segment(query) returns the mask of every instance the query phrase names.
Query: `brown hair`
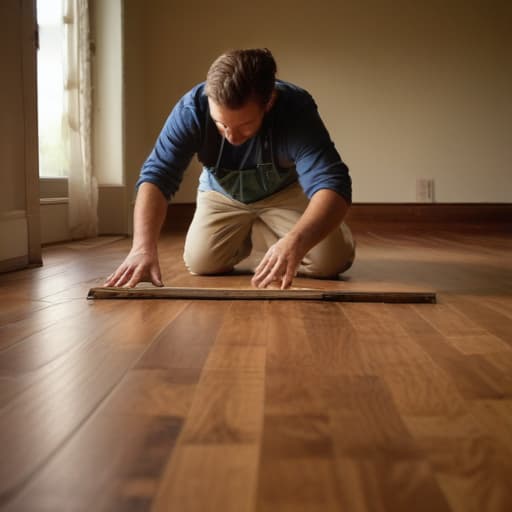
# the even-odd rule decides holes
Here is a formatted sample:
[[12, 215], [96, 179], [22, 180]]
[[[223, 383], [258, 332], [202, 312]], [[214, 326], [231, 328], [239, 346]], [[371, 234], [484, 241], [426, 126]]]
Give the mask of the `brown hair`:
[[207, 74], [205, 94], [216, 103], [231, 109], [236, 109], [240, 108], [253, 98], [263, 106], [267, 104], [271, 97], [275, 85], [276, 63], [270, 51], [265, 48], [259, 49], [231, 50], [223, 54], [214, 61]]

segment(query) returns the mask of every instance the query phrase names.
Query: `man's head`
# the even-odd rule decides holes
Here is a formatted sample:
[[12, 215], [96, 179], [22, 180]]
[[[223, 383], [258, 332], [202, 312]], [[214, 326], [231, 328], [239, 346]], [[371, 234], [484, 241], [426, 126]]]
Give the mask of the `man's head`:
[[276, 63], [269, 49], [250, 49], [248, 50], [235, 50], [225, 53], [216, 59], [208, 71], [205, 92], [209, 99], [210, 113], [220, 132], [231, 144], [239, 145], [255, 135], [261, 126], [265, 113], [272, 107], [275, 97], [275, 85]]

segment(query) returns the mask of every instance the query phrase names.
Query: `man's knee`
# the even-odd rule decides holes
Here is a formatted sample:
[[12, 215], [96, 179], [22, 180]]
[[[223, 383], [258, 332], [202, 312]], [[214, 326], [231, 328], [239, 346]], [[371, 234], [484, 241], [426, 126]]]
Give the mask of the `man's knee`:
[[309, 277], [326, 279], [335, 277], [347, 271], [353, 264], [355, 257], [355, 243], [351, 237], [344, 237], [343, 242], [334, 245], [326, 244], [322, 246], [321, 244], [310, 251], [303, 262], [299, 270], [300, 274]]
[[196, 247], [193, 249], [185, 247], [183, 255], [184, 262], [189, 272], [198, 275], [210, 275], [221, 274], [229, 272], [233, 269], [233, 265], [230, 266], [229, 262], [223, 260], [217, 256], [210, 250]]
[[307, 262], [303, 263], [299, 269], [299, 274], [308, 277], [322, 279], [336, 278], [340, 274], [348, 270], [352, 266], [354, 259], [354, 254], [350, 257], [341, 259], [326, 258], [322, 259], [311, 259]]
[[252, 247], [251, 240], [248, 238], [242, 242], [236, 245], [232, 244], [198, 243], [196, 238], [192, 244], [186, 241], [183, 256], [184, 262], [190, 273], [202, 275], [209, 275], [224, 274], [232, 271], [235, 266], [250, 254]]

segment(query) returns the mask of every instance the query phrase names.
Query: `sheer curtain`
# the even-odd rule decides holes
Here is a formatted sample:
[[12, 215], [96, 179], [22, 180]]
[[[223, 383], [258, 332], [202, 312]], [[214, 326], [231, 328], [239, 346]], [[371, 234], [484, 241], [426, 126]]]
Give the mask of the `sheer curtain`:
[[92, 170], [91, 129], [91, 54], [90, 49], [88, 0], [63, 0], [65, 42], [64, 47], [64, 87], [65, 91], [63, 125], [63, 135], [69, 170], [69, 219], [71, 238], [76, 239], [96, 236], [98, 223], [97, 214], [98, 186]]

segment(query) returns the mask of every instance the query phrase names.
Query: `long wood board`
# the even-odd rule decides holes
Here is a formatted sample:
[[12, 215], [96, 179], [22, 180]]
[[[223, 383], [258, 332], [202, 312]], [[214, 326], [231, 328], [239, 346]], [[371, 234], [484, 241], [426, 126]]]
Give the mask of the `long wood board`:
[[289, 289], [285, 290], [273, 289], [237, 289], [215, 288], [167, 287], [128, 288], [100, 287], [89, 289], [87, 299], [197, 299], [220, 300], [308, 300], [346, 302], [412, 303], [436, 303], [436, 294], [432, 292], [418, 291], [419, 292], [359, 291], [307, 289]]

